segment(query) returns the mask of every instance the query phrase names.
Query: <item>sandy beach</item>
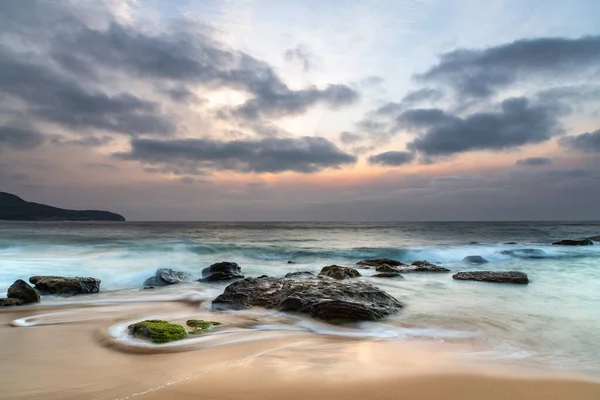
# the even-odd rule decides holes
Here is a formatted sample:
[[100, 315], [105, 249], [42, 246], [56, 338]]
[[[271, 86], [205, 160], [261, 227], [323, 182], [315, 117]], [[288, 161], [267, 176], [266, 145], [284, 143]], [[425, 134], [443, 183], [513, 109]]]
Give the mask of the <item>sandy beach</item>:
[[[207, 336], [205, 342], [179, 345], [175, 348], [131, 345], [110, 335], [109, 328], [120, 322], [153, 315], [170, 315], [176, 319], [190, 316], [215, 317], [196, 305], [177, 302], [140, 302], [91, 306], [35, 307], [1, 310], [0, 315], [0, 339], [4, 345], [0, 348], [0, 397], [4, 399], [189, 399], [363, 399], [367, 398], [380, 399], [596, 399], [600, 398], [600, 383], [574, 376], [565, 376], [486, 363], [468, 363], [462, 357], [464, 344], [432, 341], [383, 341], [329, 337], [305, 332], [266, 331], [246, 332]], [[248, 317], [221, 314], [225, 327], [241, 327], [248, 322]], [[13, 326], [32, 316], [38, 317], [24, 321], [39, 325], [26, 327]]]

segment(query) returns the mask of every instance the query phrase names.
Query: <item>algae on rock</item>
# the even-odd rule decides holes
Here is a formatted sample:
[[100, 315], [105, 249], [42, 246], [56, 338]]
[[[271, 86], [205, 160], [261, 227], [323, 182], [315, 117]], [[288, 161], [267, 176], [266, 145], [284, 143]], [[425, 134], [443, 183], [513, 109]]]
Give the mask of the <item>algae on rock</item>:
[[219, 322], [211, 321], [207, 321], [201, 320], [194, 319], [190, 320], [186, 320], [186, 325], [194, 329], [188, 333], [192, 334], [201, 333], [207, 332], [210, 328], [220, 325], [222, 324]]
[[168, 321], [158, 320], [146, 320], [128, 326], [129, 333], [135, 337], [140, 337], [149, 339], [154, 343], [165, 343], [182, 339], [187, 335], [185, 328], [181, 325], [169, 323]]

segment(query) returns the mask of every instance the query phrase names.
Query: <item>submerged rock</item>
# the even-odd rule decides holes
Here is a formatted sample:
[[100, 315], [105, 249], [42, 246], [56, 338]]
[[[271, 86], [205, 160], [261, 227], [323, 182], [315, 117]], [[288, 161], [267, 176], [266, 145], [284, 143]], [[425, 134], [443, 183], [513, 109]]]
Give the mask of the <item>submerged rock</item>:
[[438, 266], [427, 261], [414, 261], [410, 266], [406, 266], [398, 267], [398, 271], [402, 273], [445, 273], [450, 272], [450, 269]]
[[27, 304], [40, 302], [40, 296], [37, 290], [32, 287], [26, 282], [20, 279], [12, 284], [9, 288], [7, 292], [7, 297], [10, 299], [17, 299], [21, 301], [21, 304]]
[[349, 321], [376, 320], [399, 311], [402, 305], [398, 300], [378, 288], [364, 282], [346, 282], [327, 279], [312, 278], [308, 279], [293, 279], [275, 278], [263, 276], [258, 278], [248, 278], [233, 283], [226, 287], [223, 293], [212, 302], [213, 309], [232, 309], [239, 310], [255, 306], [287, 312], [297, 312], [330, 322]]
[[552, 243], [553, 245], [572, 246], [586, 246], [593, 245], [593, 244], [592, 240], [588, 239], [584, 239], [580, 240], [563, 240]]
[[288, 273], [283, 277], [286, 278], [295, 278], [310, 277], [315, 276], [314, 273], [313, 273], [309, 271], [298, 271], [296, 272], [292, 272]]
[[529, 283], [528, 277], [525, 273], [517, 271], [473, 271], [469, 272], [459, 272], [453, 275], [453, 279], [460, 280], [469, 280], [502, 283], [525, 284]]
[[219, 263], [216, 263], [202, 270], [202, 274], [203, 278], [198, 281], [204, 282], [226, 280], [245, 278], [241, 273], [241, 268], [237, 263], [224, 261]]
[[404, 279], [404, 278], [400, 273], [396, 272], [382, 272], [384, 273], [380, 273], [372, 275], [372, 277], [377, 278], [395, 278]]
[[369, 259], [360, 261], [356, 264], [357, 266], [366, 267], [376, 267], [384, 265], [395, 266], [407, 265], [405, 264], [396, 260], [389, 259], [385, 258], [380, 258], [378, 259]]
[[69, 277], [47, 276], [34, 276], [29, 278], [29, 282], [35, 285], [35, 289], [41, 294], [48, 294], [71, 295], [97, 293], [100, 289], [101, 280], [90, 277]]
[[537, 249], [518, 249], [514, 250], [505, 250], [501, 251], [501, 254], [517, 257], [526, 258], [543, 258], [547, 255], [546, 254], [543, 250]]
[[319, 275], [324, 276], [330, 277], [334, 279], [341, 280], [348, 278], [352, 278], [361, 276], [361, 274], [355, 269], [348, 267], [339, 266], [335, 265], [325, 266], [320, 272]]
[[181, 283], [182, 282], [191, 280], [192, 276], [188, 273], [181, 271], [177, 271], [167, 268], [158, 268], [154, 276], [149, 278], [144, 281], [143, 286], [148, 287], [152, 287], [163, 286]]
[[472, 255], [474, 256], [469, 256], [465, 257], [462, 261], [467, 263], [476, 264], [484, 264], [489, 262], [489, 261], [482, 257], [477, 255]]
[[185, 328], [181, 325], [169, 323], [168, 321], [158, 320], [146, 320], [128, 326], [129, 334], [135, 337], [139, 337], [148, 339], [155, 343], [165, 343], [182, 339], [187, 335]]
[[187, 320], [185, 324], [189, 327], [194, 328], [193, 330], [188, 333], [192, 333], [190, 334], [203, 333], [214, 327], [222, 324], [220, 322], [200, 320], [196, 319], [192, 319], [194, 320]]

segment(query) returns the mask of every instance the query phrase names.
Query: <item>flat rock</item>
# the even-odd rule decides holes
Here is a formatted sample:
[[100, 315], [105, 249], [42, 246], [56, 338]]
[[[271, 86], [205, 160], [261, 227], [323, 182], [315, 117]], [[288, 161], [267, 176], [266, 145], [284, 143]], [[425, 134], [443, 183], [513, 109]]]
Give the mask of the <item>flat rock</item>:
[[360, 261], [355, 265], [362, 267], [376, 267], [384, 265], [395, 266], [407, 265], [405, 264], [396, 260], [394, 260], [386, 258], [380, 258], [378, 259], [369, 259]]
[[285, 274], [284, 278], [297, 278], [310, 277], [315, 276], [314, 273], [313, 273], [309, 271], [299, 271], [295, 272], [292, 272]]
[[203, 278], [198, 281], [204, 282], [215, 281], [238, 279], [244, 278], [244, 275], [241, 274], [241, 268], [237, 263], [224, 261], [219, 263], [216, 263], [202, 270], [202, 274]]
[[402, 308], [402, 304], [392, 296], [376, 287], [364, 282], [346, 282], [324, 278], [294, 279], [275, 278], [263, 276], [256, 278], [247, 278], [233, 283], [226, 287], [223, 293], [212, 302], [212, 307], [219, 310], [228, 309], [240, 310], [255, 306], [287, 312], [296, 312], [331, 322], [344, 322], [370, 320], [376, 320], [397, 312]]
[[384, 273], [380, 273], [372, 275], [372, 277], [377, 278], [395, 278], [404, 279], [404, 278], [400, 273], [396, 272], [382, 272]]
[[529, 283], [528, 277], [525, 273], [517, 271], [472, 271], [470, 272], [459, 272], [453, 275], [453, 279], [460, 280], [469, 280], [489, 282], [502, 283], [527, 284]]
[[170, 285], [179, 283], [191, 280], [192, 276], [188, 273], [181, 271], [177, 271], [167, 268], [158, 268], [154, 276], [149, 278], [144, 281], [143, 286], [149, 287], [151, 286], [153, 287]]
[[48, 276], [34, 276], [29, 278], [29, 282], [35, 285], [35, 288], [39, 293], [44, 295], [49, 294], [72, 295], [97, 293], [100, 289], [101, 280], [90, 277], [70, 277]]
[[27, 304], [40, 302], [40, 296], [38, 292], [26, 282], [20, 279], [12, 284], [9, 288], [7, 292], [7, 297], [10, 299], [16, 299], [20, 300], [23, 304]]
[[341, 280], [348, 278], [352, 278], [361, 276], [361, 274], [355, 269], [348, 267], [339, 266], [335, 265], [325, 266], [320, 272], [319, 275], [329, 277], [334, 279]]
[[462, 261], [467, 263], [474, 264], [484, 264], [489, 262], [489, 261], [482, 257], [477, 255], [471, 255], [473, 256], [468, 256], [463, 259]]
[[553, 245], [570, 246], [586, 246], [593, 245], [593, 241], [589, 239], [583, 239], [581, 240], [563, 240], [552, 243]]
[[450, 272], [450, 269], [438, 266], [434, 264], [430, 263], [426, 261], [416, 261], [411, 264], [412, 265], [399, 267], [397, 268], [398, 272], [405, 273], [445, 273]]

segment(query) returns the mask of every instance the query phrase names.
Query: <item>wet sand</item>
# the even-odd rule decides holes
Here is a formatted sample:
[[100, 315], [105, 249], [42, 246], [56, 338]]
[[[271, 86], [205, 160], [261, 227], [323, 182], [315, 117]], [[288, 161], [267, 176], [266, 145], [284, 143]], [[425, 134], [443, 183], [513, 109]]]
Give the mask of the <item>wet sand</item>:
[[[40, 306], [0, 310], [0, 395], [2, 399], [198, 399], [337, 399], [478, 399], [600, 399], [600, 383], [573, 377], [563, 377], [480, 362], [468, 363], [461, 357], [465, 344], [433, 341], [382, 341], [333, 337], [304, 332], [267, 331], [235, 332], [202, 338], [198, 343], [173, 347], [140, 346], [111, 338], [107, 330], [115, 324], [154, 316], [169, 315], [176, 320], [192, 316], [223, 321], [225, 330], [245, 326], [253, 317], [228, 314], [216, 314], [199, 309], [197, 304], [163, 302], [159, 303], [136, 303], [88, 307], [74, 306], [54, 308]], [[36, 321], [42, 325], [27, 327], [10, 326], [15, 319], [45, 314]]]

